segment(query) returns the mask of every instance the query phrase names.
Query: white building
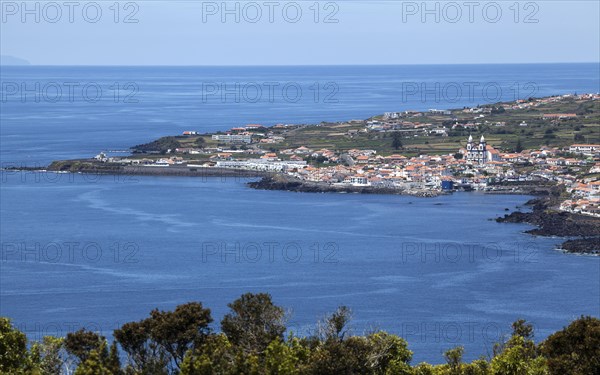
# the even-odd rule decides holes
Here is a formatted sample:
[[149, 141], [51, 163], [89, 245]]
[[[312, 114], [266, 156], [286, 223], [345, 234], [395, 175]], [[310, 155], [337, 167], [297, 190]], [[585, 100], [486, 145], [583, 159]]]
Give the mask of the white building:
[[481, 136], [480, 141], [478, 145], [474, 144], [472, 135], [470, 135], [467, 143], [466, 150], [466, 160], [474, 164], [478, 164], [482, 165], [487, 163], [487, 152], [486, 148], [487, 144], [483, 135]]
[[584, 154], [588, 154], [590, 155], [595, 153], [600, 152], [600, 145], [594, 144], [574, 144], [569, 147], [569, 152], [574, 153]]
[[251, 143], [252, 141], [252, 135], [250, 134], [214, 134], [216, 135], [212, 135], [212, 139], [215, 140], [222, 142], [231, 143]]
[[216, 167], [237, 169], [281, 172], [296, 169], [301, 169], [305, 168], [307, 164], [306, 161], [293, 161], [289, 160], [279, 161], [273, 161], [265, 159], [247, 159], [249, 160], [225, 161], [219, 161], [216, 163]]
[[471, 135], [470, 134], [466, 148], [465, 159], [469, 162], [473, 164], [484, 165], [492, 161], [500, 161], [501, 159], [500, 153], [494, 148], [487, 144], [483, 135], [481, 136], [480, 141], [478, 145], [475, 144]]
[[363, 176], [348, 176], [344, 181], [344, 183], [353, 185], [354, 186], [368, 186], [370, 185], [367, 177]]

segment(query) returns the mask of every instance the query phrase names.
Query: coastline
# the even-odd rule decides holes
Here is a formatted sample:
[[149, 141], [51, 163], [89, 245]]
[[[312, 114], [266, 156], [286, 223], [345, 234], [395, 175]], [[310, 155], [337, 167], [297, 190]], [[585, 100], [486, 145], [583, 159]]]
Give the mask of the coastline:
[[[486, 191], [485, 194], [494, 194], [527, 195], [535, 197], [524, 204], [533, 208], [531, 212], [525, 212], [516, 211], [496, 219], [497, 223], [517, 223], [533, 225], [537, 227], [524, 232], [536, 236], [570, 238], [561, 243], [558, 250], [568, 253], [584, 254], [600, 256], [600, 218], [583, 215], [579, 215], [553, 209], [553, 207], [559, 205], [561, 189], [555, 185], [544, 186], [530, 185], [517, 187], [509, 185], [495, 188], [496, 190]], [[246, 183], [250, 188], [268, 190], [281, 190], [293, 192], [322, 193], [347, 193], [408, 195], [418, 197], [432, 197], [449, 194], [449, 192], [423, 191], [417, 191], [383, 188], [343, 186], [337, 186], [315, 182], [308, 182], [282, 175], [263, 177], [260, 181]]]
[[[566, 240], [561, 246], [562, 251], [600, 255], [600, 220], [597, 194], [600, 182], [600, 144], [573, 144], [571, 139], [557, 138], [558, 126], [572, 127], [580, 138], [598, 126], [594, 106], [600, 98], [600, 94], [576, 94], [528, 99], [460, 109], [419, 111], [390, 112], [363, 120], [352, 120], [342, 123], [323, 123], [316, 125], [279, 124], [269, 127], [253, 124], [223, 132], [201, 134], [191, 129], [178, 136], [165, 136], [150, 142], [132, 147], [128, 157], [109, 157], [103, 151], [93, 158], [53, 161], [44, 171], [62, 173], [98, 174], [144, 176], [212, 177], [246, 179], [245, 184], [252, 189], [315, 193], [339, 193], [404, 195], [418, 197], [434, 197], [454, 192], [475, 190], [487, 194], [515, 194], [533, 196], [526, 205], [532, 208], [531, 212], [516, 211], [494, 219], [500, 223], [526, 223], [536, 227], [525, 232], [532, 235], [561, 237]], [[455, 142], [469, 132], [466, 149], [460, 148], [455, 154]], [[490, 146], [483, 135], [484, 129], [505, 152]], [[483, 133], [478, 144], [473, 140], [472, 131]], [[415, 138], [427, 137], [426, 148]], [[417, 155], [400, 155], [398, 150], [408, 151]], [[557, 139], [555, 147], [549, 147], [552, 139]], [[20, 168], [26, 172], [43, 169]], [[526, 142], [535, 149], [525, 149]], [[436, 150], [433, 156], [426, 151]], [[561, 143], [571, 145], [560, 148]]]
[[170, 176], [191, 177], [260, 178], [259, 181], [249, 182], [245, 185], [251, 188], [261, 190], [278, 190], [298, 192], [327, 193], [325, 192], [338, 193], [381, 194], [406, 195], [421, 197], [435, 197], [446, 193], [431, 190], [419, 189], [408, 190], [397, 188], [375, 187], [371, 186], [333, 185], [326, 183], [305, 181], [281, 173], [243, 169], [239, 169], [216, 167], [192, 166], [188, 165], [161, 167], [151, 166], [134, 166], [114, 164], [100, 163], [92, 159], [78, 159], [74, 160], [55, 161], [46, 168], [8, 168], [4, 170], [17, 171], [94, 174], [144, 176]]
[[497, 223], [521, 223], [533, 225], [535, 228], [525, 231], [525, 233], [536, 236], [569, 238], [562, 242], [557, 249], [567, 253], [583, 254], [600, 256], [600, 218], [557, 210], [560, 200], [560, 191], [557, 186], [551, 193], [545, 196], [533, 198], [525, 204], [533, 209], [529, 212], [514, 211], [496, 219]]
[[[78, 159], [80, 160], [55, 161], [45, 169], [35, 168], [11, 168], [6, 170], [19, 171], [28, 171], [115, 175], [192, 177], [255, 178], [261, 178], [257, 181], [245, 182], [246, 186], [253, 189], [311, 193], [339, 193], [403, 195], [426, 198], [449, 194], [452, 193], [420, 189], [408, 190], [396, 188], [365, 186], [339, 185], [301, 180], [281, 173], [225, 168], [182, 165], [165, 167], [112, 165], [98, 162], [92, 159]], [[565, 239], [556, 250], [568, 253], [600, 256], [600, 218], [556, 210], [561, 201], [562, 188], [556, 185], [542, 186], [538, 185], [496, 185], [484, 194], [509, 194], [528, 195], [534, 197], [524, 204], [532, 208], [530, 212], [514, 211], [494, 220], [499, 223], [510, 223], [529, 224], [536, 227], [524, 232], [531, 235], [549, 237], [560, 237]]]
[[265, 190], [280, 190], [294, 192], [321, 193], [348, 193], [373, 194], [407, 195], [418, 197], [434, 197], [448, 193], [422, 189], [404, 189], [384, 187], [343, 185], [334, 185], [322, 182], [305, 181], [289, 176], [281, 174], [274, 174], [274, 175], [263, 177], [260, 181], [246, 183], [248, 186], [254, 189]]
[[241, 178], [264, 177], [271, 176], [272, 172], [214, 167], [209, 167], [190, 165], [180, 165], [164, 167], [160, 166], [140, 166], [100, 163], [93, 159], [79, 159], [75, 160], [54, 161], [45, 169], [12, 168], [12, 170], [47, 171], [49, 172], [68, 173], [107, 174], [141, 176], [171, 176], [194, 177], [228, 177]]

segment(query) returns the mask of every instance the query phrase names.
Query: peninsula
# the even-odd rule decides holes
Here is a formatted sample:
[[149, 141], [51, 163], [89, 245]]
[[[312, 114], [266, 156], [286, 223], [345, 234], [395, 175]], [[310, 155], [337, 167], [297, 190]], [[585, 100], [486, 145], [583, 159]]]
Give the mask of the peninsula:
[[540, 227], [531, 234], [579, 237], [563, 244], [565, 251], [598, 253], [600, 238], [600, 94], [570, 94], [446, 110], [388, 112], [363, 120], [352, 120], [334, 123], [306, 124], [242, 125], [223, 132], [202, 133], [192, 130], [132, 147], [131, 154], [125, 157], [114, 157], [104, 151], [89, 159], [55, 161], [46, 169], [50, 171], [121, 174], [242, 177], [260, 177], [247, 183], [251, 188], [308, 192], [323, 192], [405, 194], [428, 197], [460, 190], [472, 190], [500, 194], [529, 194], [539, 196], [531, 202], [532, 212], [516, 212], [496, 220], [504, 222], [526, 222]]

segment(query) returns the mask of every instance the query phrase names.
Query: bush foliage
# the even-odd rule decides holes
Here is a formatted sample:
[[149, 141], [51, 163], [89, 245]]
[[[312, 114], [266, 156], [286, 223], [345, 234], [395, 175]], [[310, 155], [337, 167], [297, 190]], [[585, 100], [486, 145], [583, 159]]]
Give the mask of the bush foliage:
[[274, 304], [270, 295], [247, 293], [228, 305], [231, 311], [220, 322], [221, 332], [215, 332], [212, 326], [211, 311], [200, 303], [194, 302], [177, 306], [174, 311], [153, 310], [147, 318], [137, 322], [129, 322], [114, 331], [114, 341], [109, 345], [108, 340], [100, 334], [83, 329], [59, 338], [49, 336], [28, 345], [26, 336], [12, 325], [9, 319], [0, 317], [0, 374], [141, 375], [173, 374], [188, 375], [231, 374], [292, 374], [456, 375], [600, 375], [600, 319], [583, 316], [538, 344], [533, 341], [534, 333], [532, 325], [521, 319], [512, 324], [512, 336], [496, 344], [492, 356], [467, 363], [463, 361], [464, 348], [460, 346], [450, 349], [444, 353], [445, 364], [433, 365], [427, 363], [411, 364], [413, 354], [404, 338], [382, 331], [378, 331], [363, 335], [352, 335], [348, 327], [351, 316], [350, 308], [342, 306], [318, 323], [314, 334], [306, 337], [298, 337], [286, 330], [286, 314], [284, 309]]

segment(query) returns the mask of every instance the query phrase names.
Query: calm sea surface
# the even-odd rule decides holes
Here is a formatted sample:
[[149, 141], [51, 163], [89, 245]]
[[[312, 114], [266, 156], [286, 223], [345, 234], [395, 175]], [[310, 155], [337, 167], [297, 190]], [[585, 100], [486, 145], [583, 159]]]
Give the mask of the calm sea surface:
[[[0, 187], [1, 208], [0, 315], [9, 317], [34, 340], [45, 334], [63, 334], [83, 326], [108, 334], [122, 323], [143, 318], [154, 307], [165, 309], [196, 299], [210, 307], [217, 321], [227, 310], [226, 304], [245, 292], [270, 292], [277, 303], [290, 309], [289, 325], [296, 333], [309, 334], [317, 320], [343, 303], [354, 310], [353, 330], [358, 334], [376, 327], [405, 336], [415, 354], [415, 361], [442, 362], [441, 352], [460, 343], [465, 346], [469, 359], [490, 353], [493, 342], [509, 331], [509, 324], [520, 317], [532, 321], [537, 329], [537, 338], [541, 339], [583, 313], [600, 317], [600, 258], [566, 255], [553, 250], [562, 239], [533, 237], [522, 233], [528, 225], [498, 224], [490, 220], [526, 202], [528, 197], [465, 193], [431, 199], [343, 194], [307, 194], [247, 189], [244, 180], [224, 179], [92, 176], [5, 172]], [[498, 87], [504, 100], [561, 93], [599, 91], [598, 64], [558, 64], [554, 65], [515, 65], [340, 67], [132, 68], [2, 67], [1, 160], [3, 165], [44, 165], [55, 159], [92, 156], [102, 150], [121, 151], [132, 145], [185, 130], [212, 131], [248, 123], [311, 123], [368, 117], [385, 111], [457, 107], [495, 101]], [[461, 96], [450, 91], [462, 86]]]

